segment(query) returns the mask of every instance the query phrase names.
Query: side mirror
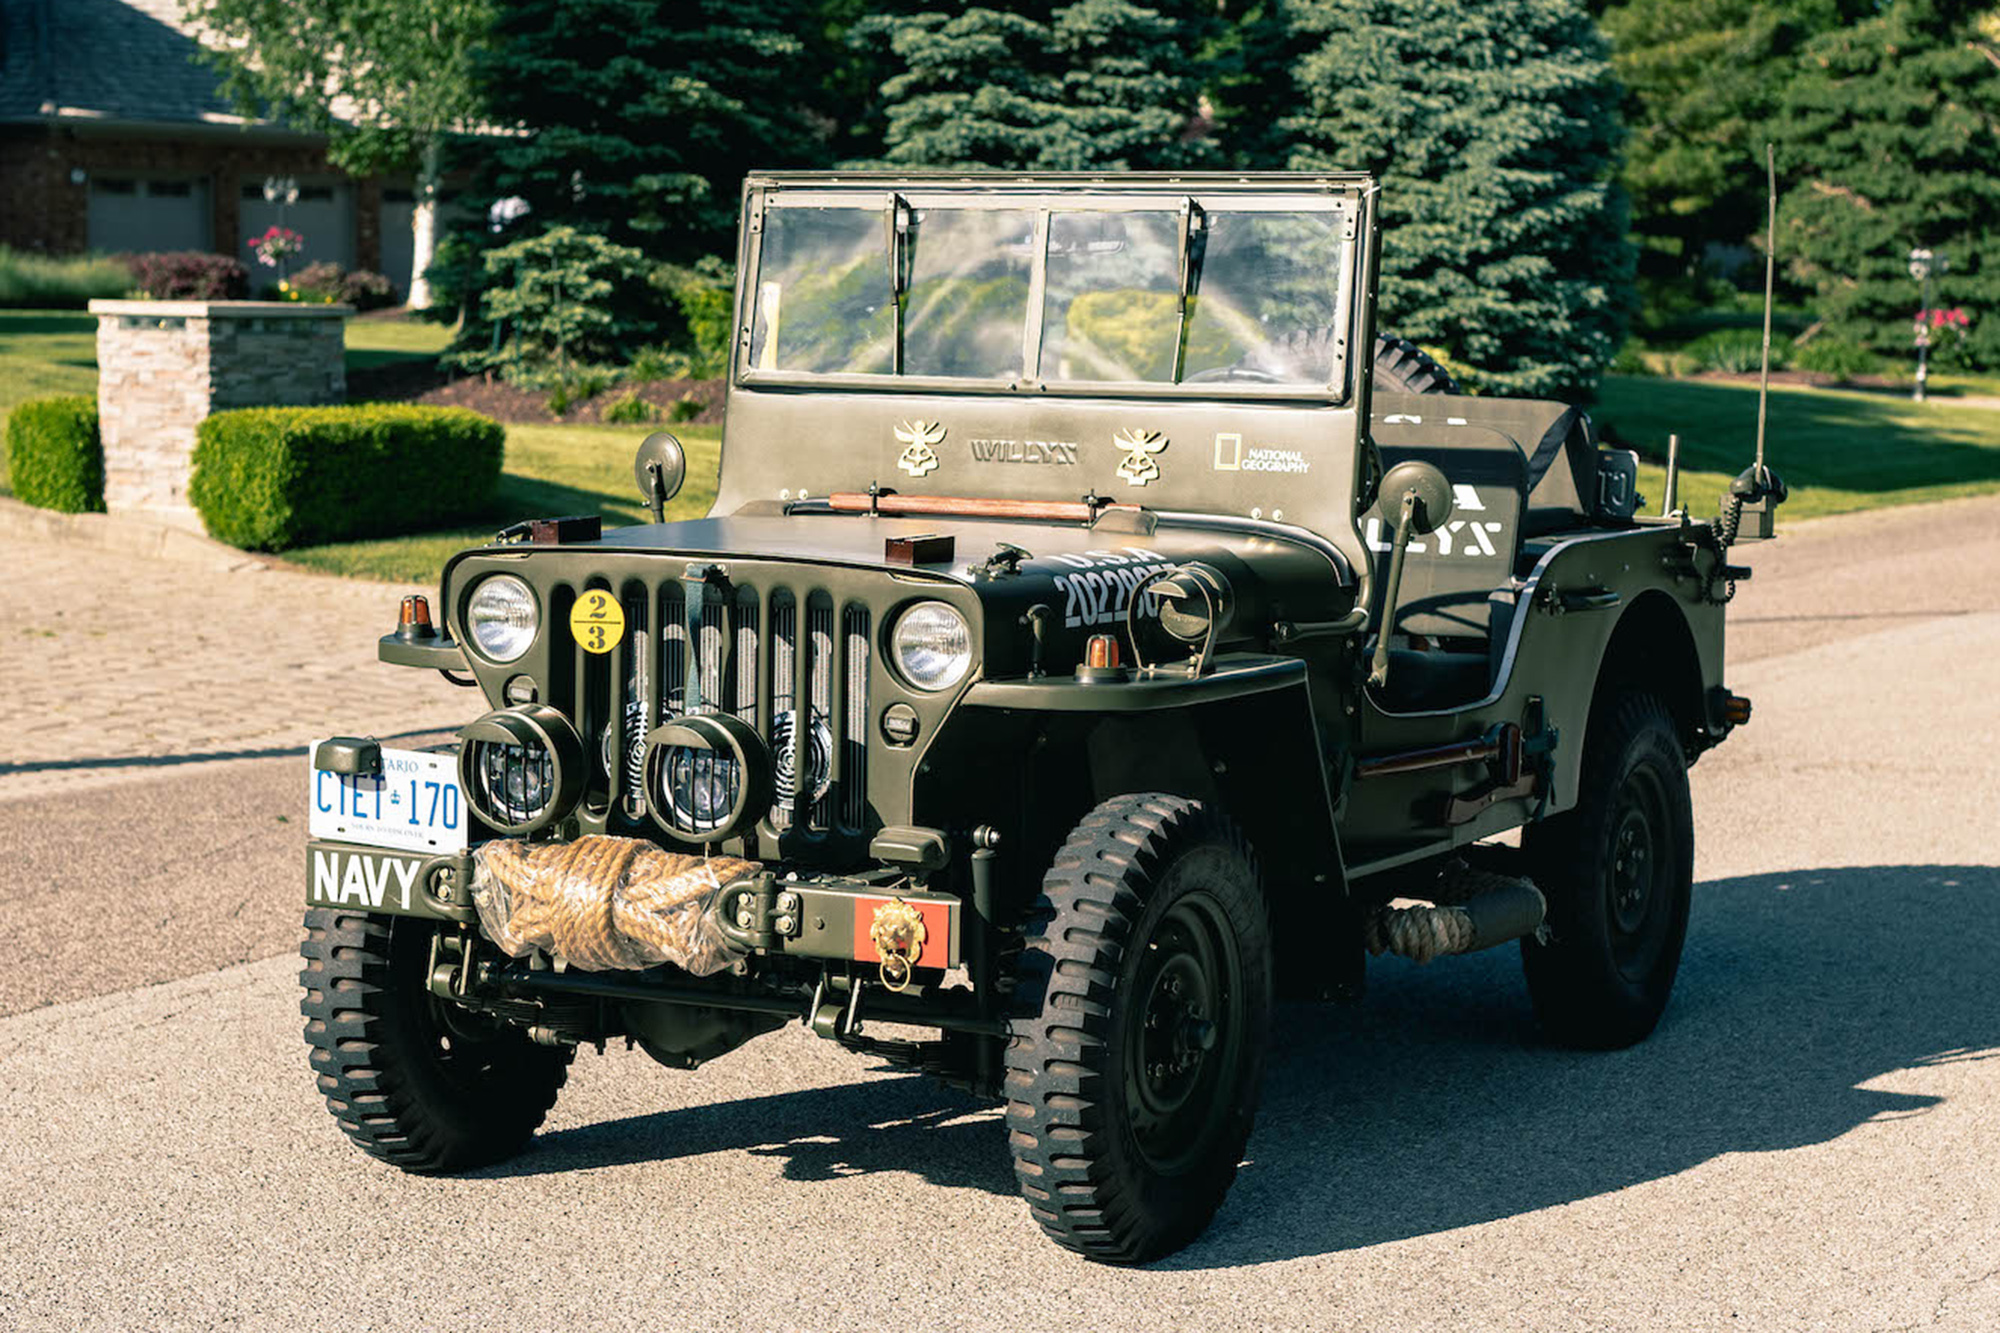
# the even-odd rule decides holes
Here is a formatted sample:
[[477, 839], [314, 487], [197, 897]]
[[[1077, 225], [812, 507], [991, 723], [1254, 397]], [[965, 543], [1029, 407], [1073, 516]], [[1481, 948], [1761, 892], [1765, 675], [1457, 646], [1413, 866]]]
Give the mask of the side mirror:
[[635, 453], [634, 474], [642, 499], [651, 507], [654, 522], [663, 521], [663, 506], [678, 494], [685, 480], [686, 468], [685, 452], [676, 437], [667, 432], [656, 432], [647, 436]]
[[1455, 508], [1452, 488], [1441, 470], [1429, 462], [1410, 460], [1395, 465], [1383, 478], [1379, 491], [1388, 512], [1393, 516], [1399, 512], [1406, 494], [1414, 492], [1415, 500], [1409, 515], [1409, 525], [1417, 535], [1429, 534], [1448, 522]]

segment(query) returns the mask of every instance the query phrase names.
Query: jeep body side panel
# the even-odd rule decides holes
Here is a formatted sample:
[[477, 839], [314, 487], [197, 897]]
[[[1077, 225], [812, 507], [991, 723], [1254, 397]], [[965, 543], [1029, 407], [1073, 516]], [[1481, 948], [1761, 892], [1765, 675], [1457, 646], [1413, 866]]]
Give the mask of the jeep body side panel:
[[[1361, 752], [1372, 756], [1479, 738], [1498, 723], [1512, 722], [1528, 728], [1537, 712], [1558, 737], [1553, 754], [1553, 786], [1544, 795], [1504, 800], [1465, 823], [1449, 827], [1432, 816], [1445, 797], [1469, 793], [1485, 779], [1479, 765], [1351, 782], [1342, 822], [1347, 847], [1361, 873], [1477, 840], [1576, 805], [1592, 705], [1596, 693], [1633, 685], [1659, 690], [1690, 733], [1700, 732], [1700, 698], [1722, 682], [1723, 609], [1703, 598], [1701, 580], [1666, 578], [1663, 570], [1688, 551], [1675, 526], [1645, 525], [1630, 530], [1555, 538], [1529, 547], [1535, 563], [1521, 586], [1501, 650], [1498, 679], [1488, 696], [1461, 707], [1389, 712], [1372, 691], [1366, 698], [1360, 725]], [[1643, 626], [1651, 652], [1606, 658], [1621, 629]], [[1622, 672], [1642, 672], [1643, 679], [1621, 679]], [[1699, 735], [1687, 735], [1691, 751], [1701, 743]]]

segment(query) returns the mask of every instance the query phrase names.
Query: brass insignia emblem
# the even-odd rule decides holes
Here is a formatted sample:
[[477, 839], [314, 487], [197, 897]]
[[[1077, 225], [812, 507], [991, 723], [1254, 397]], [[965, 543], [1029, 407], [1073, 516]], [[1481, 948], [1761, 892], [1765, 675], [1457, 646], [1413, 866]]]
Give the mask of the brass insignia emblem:
[[1117, 468], [1117, 475], [1134, 486], [1143, 486], [1160, 477], [1162, 471], [1153, 456], [1164, 450], [1170, 442], [1158, 431], [1125, 430], [1114, 436], [1114, 445], [1126, 451]]
[[897, 460], [898, 467], [912, 477], [921, 477], [936, 469], [940, 461], [933, 446], [944, 441], [947, 428], [941, 423], [919, 420], [905, 422], [894, 430], [895, 439], [907, 446]]

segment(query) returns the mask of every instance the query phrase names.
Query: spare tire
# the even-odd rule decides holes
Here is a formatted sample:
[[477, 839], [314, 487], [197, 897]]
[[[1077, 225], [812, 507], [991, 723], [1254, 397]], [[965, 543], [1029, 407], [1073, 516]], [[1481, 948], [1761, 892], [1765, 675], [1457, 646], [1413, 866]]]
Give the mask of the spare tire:
[[[1193, 377], [1190, 382], [1211, 376], [1288, 383], [1304, 382], [1324, 373], [1333, 360], [1335, 332], [1331, 325], [1295, 330], [1258, 349], [1228, 371]], [[1448, 370], [1409, 340], [1391, 335], [1378, 335], [1375, 341], [1373, 384], [1377, 390], [1412, 394], [1457, 393], [1457, 387]]]
[[1373, 384], [1377, 390], [1416, 394], [1454, 394], [1459, 391], [1449, 372], [1437, 361], [1412, 342], [1392, 335], [1378, 335], [1376, 339]]

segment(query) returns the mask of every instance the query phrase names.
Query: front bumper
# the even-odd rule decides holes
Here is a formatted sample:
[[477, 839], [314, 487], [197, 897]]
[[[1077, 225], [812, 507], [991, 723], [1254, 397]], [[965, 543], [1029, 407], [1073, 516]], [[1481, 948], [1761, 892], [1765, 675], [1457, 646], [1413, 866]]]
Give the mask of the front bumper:
[[[722, 886], [715, 925], [746, 957], [780, 956], [881, 965], [884, 961], [883, 933], [877, 929], [903, 906], [925, 923], [924, 943], [912, 962], [917, 970], [938, 973], [964, 962], [964, 903], [955, 896], [910, 890], [905, 871], [886, 869], [871, 877], [794, 878], [767, 866]], [[471, 890], [475, 871], [473, 853], [431, 855], [315, 839], [307, 843], [307, 902], [309, 906], [415, 917], [477, 927], [480, 921]]]

